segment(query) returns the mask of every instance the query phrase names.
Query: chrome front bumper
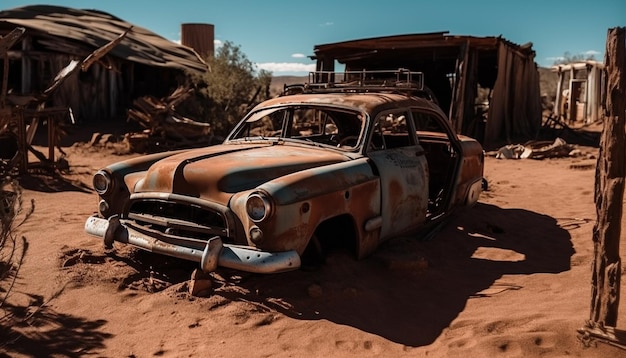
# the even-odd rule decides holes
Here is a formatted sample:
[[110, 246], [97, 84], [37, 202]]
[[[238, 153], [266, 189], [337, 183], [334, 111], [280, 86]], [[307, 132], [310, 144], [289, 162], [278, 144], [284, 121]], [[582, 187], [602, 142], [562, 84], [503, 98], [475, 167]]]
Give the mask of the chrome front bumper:
[[261, 251], [251, 247], [223, 244], [218, 235], [208, 240], [204, 250], [200, 250], [164, 242], [139, 232], [123, 224], [116, 216], [107, 220], [94, 215], [87, 219], [85, 223], [85, 232], [89, 234], [103, 239], [106, 247], [111, 247], [114, 241], [129, 244], [151, 252], [175, 257], [200, 263], [201, 269], [206, 272], [212, 272], [219, 266], [255, 273], [276, 273], [294, 270], [300, 267], [300, 258], [296, 251], [277, 252], [273, 253]]

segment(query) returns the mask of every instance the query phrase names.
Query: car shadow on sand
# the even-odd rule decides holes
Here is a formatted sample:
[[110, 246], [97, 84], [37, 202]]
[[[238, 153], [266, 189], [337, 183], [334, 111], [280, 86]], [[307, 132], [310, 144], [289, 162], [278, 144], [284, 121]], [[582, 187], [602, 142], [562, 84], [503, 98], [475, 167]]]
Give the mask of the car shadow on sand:
[[526, 275], [538, 273], [560, 273], [570, 269], [570, 259], [574, 252], [569, 232], [560, 227], [554, 218], [522, 209], [503, 209], [492, 205], [479, 203], [471, 210], [451, 220], [432, 240], [424, 241], [408, 237], [392, 240], [380, 248], [378, 252], [366, 260], [356, 261], [346, 253], [336, 252], [330, 255], [326, 264], [314, 271], [298, 271], [272, 275], [243, 275], [236, 284], [245, 289], [234, 292], [216, 289], [213, 295], [222, 295], [231, 300], [242, 300], [255, 303], [299, 320], [326, 320], [374, 334], [403, 345], [417, 347], [433, 343], [461, 312], [470, 298], [490, 296], [508, 290], [524, 289], [514, 284], [493, 284], [504, 275]]

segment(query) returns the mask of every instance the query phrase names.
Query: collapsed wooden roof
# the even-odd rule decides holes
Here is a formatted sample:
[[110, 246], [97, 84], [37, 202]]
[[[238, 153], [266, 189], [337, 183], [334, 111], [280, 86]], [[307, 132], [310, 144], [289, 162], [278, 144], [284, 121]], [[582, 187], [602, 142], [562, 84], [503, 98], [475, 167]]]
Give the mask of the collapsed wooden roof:
[[151, 66], [201, 72], [207, 71], [206, 64], [194, 50], [166, 39], [146, 29], [135, 26], [110, 14], [96, 10], [87, 10], [45, 5], [33, 5], [0, 11], [0, 35], [4, 32], [8, 32], [17, 26], [25, 27], [28, 33], [36, 32], [39, 38], [37, 45], [49, 51], [84, 56], [112, 40], [131, 27], [133, 28], [120, 43], [110, 51], [110, 55], [130, 61]]

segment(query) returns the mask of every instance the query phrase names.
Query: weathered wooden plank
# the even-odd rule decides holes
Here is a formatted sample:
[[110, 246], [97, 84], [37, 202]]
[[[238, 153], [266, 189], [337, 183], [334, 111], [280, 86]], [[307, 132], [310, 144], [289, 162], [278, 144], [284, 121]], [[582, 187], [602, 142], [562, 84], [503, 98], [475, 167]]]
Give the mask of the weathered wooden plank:
[[503, 130], [504, 125], [503, 124], [506, 116], [505, 109], [507, 57], [507, 52], [505, 44], [500, 42], [498, 49], [498, 60], [497, 75], [493, 90], [493, 96], [490, 102], [488, 117], [485, 134], [485, 143], [493, 143], [500, 140]]
[[21, 39], [25, 32], [25, 29], [21, 27], [17, 27], [9, 33], [3, 37], [0, 37], [0, 55], [3, 56], [3, 71], [2, 86], [0, 92], [0, 106], [4, 105], [7, 92], [8, 79], [9, 65], [8, 55], [8, 51], [15, 43]]
[[464, 115], [463, 117], [464, 109], [463, 101], [465, 97], [465, 93], [467, 86], [466, 71], [467, 73], [467, 65], [470, 48], [468, 40], [459, 47], [459, 55], [458, 55], [455, 68], [456, 68], [452, 98], [452, 102], [449, 111], [449, 117], [452, 122], [455, 129], [458, 133], [462, 133]]
[[4, 55], [15, 43], [21, 39], [25, 32], [25, 29], [22, 27], [17, 27], [6, 35], [0, 38], [0, 55]]
[[87, 71], [92, 64], [99, 60], [108, 53], [122, 41], [131, 30], [132, 30], [133, 26], [130, 26], [127, 30], [120, 34], [119, 36], [103, 46], [97, 49], [90, 54], [82, 61], [81, 66], [82, 71]]
[[592, 267], [592, 288], [590, 326], [616, 326], [617, 322], [620, 293], [621, 261], [619, 255], [625, 172], [626, 150], [625, 112], [626, 108], [626, 81], [625, 36], [626, 28], [613, 28], [608, 31], [605, 59], [607, 75], [606, 115], [601, 140], [601, 144], [596, 173], [595, 197], [597, 220], [593, 230], [594, 256]]

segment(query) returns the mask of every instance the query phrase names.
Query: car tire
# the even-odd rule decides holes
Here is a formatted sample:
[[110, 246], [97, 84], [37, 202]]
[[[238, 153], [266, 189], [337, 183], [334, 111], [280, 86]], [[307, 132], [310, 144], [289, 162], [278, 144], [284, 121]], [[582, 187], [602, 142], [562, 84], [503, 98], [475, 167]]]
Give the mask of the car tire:
[[301, 260], [301, 269], [305, 271], [313, 271], [317, 270], [324, 264], [326, 260], [326, 256], [323, 249], [318, 237], [314, 234], [311, 238], [305, 250], [302, 255]]

